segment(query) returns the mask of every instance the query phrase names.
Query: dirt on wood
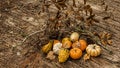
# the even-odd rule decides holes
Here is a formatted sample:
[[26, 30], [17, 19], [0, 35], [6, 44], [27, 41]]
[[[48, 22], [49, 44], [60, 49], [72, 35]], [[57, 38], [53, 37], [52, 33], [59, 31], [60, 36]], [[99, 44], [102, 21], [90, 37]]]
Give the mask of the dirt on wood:
[[[0, 68], [120, 68], [120, 0], [75, 0], [75, 4], [73, 0], [0, 0]], [[113, 41], [112, 45], [106, 45], [104, 49], [102, 46], [102, 51], [101, 55], [95, 58], [93, 57], [89, 60], [85, 62], [84, 63], [83, 57], [78, 60], [73, 60], [69, 59], [64, 63], [59, 63], [57, 59], [52, 61], [49, 60], [45, 58], [45, 56], [41, 51], [41, 46], [42, 46], [47, 43], [51, 39], [60, 39], [64, 37], [69, 37], [70, 34], [75, 31], [80, 32], [75, 29], [79, 29], [79, 28], [83, 29], [86, 28], [92, 32], [98, 32], [96, 33], [107, 32], [111, 34], [112, 34], [112, 41]], [[90, 5], [92, 9], [91, 13], [95, 15], [95, 19], [91, 28], [90, 27], [90, 30], [88, 26], [84, 27], [81, 26], [81, 22], [89, 16], [90, 14], [86, 15], [84, 11], [83, 12], [84, 7], [83, 6], [85, 5]], [[61, 4], [56, 2], [64, 2]], [[78, 10], [80, 11], [78, 13], [77, 9]]]

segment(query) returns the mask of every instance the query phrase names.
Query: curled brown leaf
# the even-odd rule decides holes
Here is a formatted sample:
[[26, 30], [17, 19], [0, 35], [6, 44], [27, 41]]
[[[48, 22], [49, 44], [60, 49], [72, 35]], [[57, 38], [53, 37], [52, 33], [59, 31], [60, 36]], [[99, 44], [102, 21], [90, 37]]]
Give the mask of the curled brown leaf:
[[46, 58], [50, 60], [54, 60], [55, 58], [54, 52], [52, 51], [50, 51], [47, 55], [47, 57]]
[[89, 54], [85, 54], [83, 58], [84, 60], [85, 61], [90, 59], [90, 55]]

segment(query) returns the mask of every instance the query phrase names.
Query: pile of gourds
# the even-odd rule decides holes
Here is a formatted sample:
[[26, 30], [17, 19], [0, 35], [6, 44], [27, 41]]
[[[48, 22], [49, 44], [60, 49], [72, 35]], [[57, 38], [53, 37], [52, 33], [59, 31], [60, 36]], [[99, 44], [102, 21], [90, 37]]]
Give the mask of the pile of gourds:
[[101, 51], [100, 45], [99, 47], [97, 44], [90, 44], [88, 45], [86, 41], [82, 39], [79, 38], [80, 35], [78, 34], [80, 33], [74, 32], [70, 35], [70, 38], [66, 37], [67, 38], [63, 38], [61, 42], [58, 40], [50, 40], [48, 44], [44, 45], [42, 48], [42, 52], [45, 53], [50, 53], [48, 52], [53, 51], [54, 54], [58, 55], [58, 59], [60, 63], [61, 61], [61, 63], [66, 61], [69, 57], [73, 59], [80, 59], [82, 57], [83, 53], [83, 51], [86, 51], [87, 55], [94, 56], [95, 57], [100, 55]]

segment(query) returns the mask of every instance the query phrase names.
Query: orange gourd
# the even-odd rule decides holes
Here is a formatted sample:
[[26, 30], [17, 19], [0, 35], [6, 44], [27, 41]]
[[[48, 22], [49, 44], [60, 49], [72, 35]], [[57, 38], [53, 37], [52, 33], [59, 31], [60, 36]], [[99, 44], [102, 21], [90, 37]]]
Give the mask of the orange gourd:
[[72, 48], [70, 51], [70, 57], [73, 59], [79, 59], [82, 55], [82, 51], [78, 48]]
[[80, 46], [80, 48], [83, 52], [85, 50], [87, 46], [87, 42], [84, 40], [79, 40]]
[[87, 42], [84, 40], [81, 40], [77, 41], [72, 44], [72, 48], [80, 48], [83, 52], [85, 50], [87, 46]]
[[80, 46], [80, 45], [79, 41], [77, 41], [72, 44], [72, 48], [79, 48]]

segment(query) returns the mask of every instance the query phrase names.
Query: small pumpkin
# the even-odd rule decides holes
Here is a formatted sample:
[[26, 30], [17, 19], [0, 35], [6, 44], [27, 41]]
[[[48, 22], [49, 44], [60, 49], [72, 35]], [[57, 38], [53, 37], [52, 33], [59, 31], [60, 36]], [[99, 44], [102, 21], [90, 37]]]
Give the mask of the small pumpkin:
[[70, 57], [73, 59], [79, 59], [82, 55], [82, 50], [81, 50], [78, 48], [72, 48], [70, 51]]
[[60, 49], [58, 57], [60, 63], [62, 63], [66, 61], [69, 57], [69, 50], [64, 48], [63, 48], [61, 49]]
[[97, 44], [89, 44], [86, 49], [87, 54], [89, 54], [91, 56], [95, 56], [95, 57], [100, 55], [101, 51], [100, 45], [99, 47]]
[[53, 48], [53, 52], [58, 55], [59, 53], [59, 51], [62, 47], [62, 43], [58, 42], [59, 43], [54, 44]]
[[61, 44], [63, 44], [62, 47], [65, 48], [71, 48], [72, 44], [72, 42], [68, 40], [66, 40], [66, 41]]
[[87, 42], [84, 40], [81, 40], [77, 41], [72, 44], [72, 48], [76, 48], [76, 47], [81, 49], [83, 52], [85, 50], [87, 46]]
[[80, 41], [79, 39], [80, 46], [80, 48], [83, 52], [85, 50], [87, 46], [87, 42], [86, 41], [81, 39]]
[[42, 47], [42, 51], [45, 53], [48, 53], [52, 48], [53, 44], [53, 40], [50, 40], [49, 43], [48, 43]]
[[78, 41], [79, 37], [79, 33], [75, 32], [73, 32], [70, 36], [70, 40], [74, 42], [77, 41]]
[[72, 48], [80, 48], [80, 45], [79, 41], [77, 41], [72, 44]]

